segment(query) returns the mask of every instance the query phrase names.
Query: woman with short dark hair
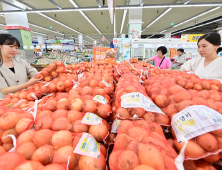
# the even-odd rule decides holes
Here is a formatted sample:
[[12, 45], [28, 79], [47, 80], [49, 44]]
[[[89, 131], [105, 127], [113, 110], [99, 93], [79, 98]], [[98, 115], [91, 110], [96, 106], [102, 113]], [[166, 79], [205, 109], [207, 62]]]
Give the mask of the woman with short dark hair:
[[198, 46], [198, 51], [202, 58], [198, 58], [194, 59], [188, 61], [182, 65], [180, 71], [192, 71], [198, 76], [201, 78], [206, 79], [216, 79], [222, 82], [222, 57], [221, 57], [217, 55], [219, 47], [220, 47], [221, 43], [221, 38], [220, 34], [214, 32], [203, 35], [203, 36], [199, 39], [197, 44]]
[[186, 61], [186, 55], [184, 53], [184, 49], [180, 48], [181, 49], [177, 49], [178, 55], [178, 57], [174, 60], [173, 65], [173, 69], [180, 69], [181, 65], [183, 65]]
[[[28, 87], [41, 81], [41, 79], [35, 79], [34, 76], [39, 72], [24, 60], [14, 58], [17, 53], [20, 46], [20, 42], [16, 38], [9, 34], [0, 34], [0, 99], [3, 99], [6, 94], [10, 93], [14, 93]], [[28, 81], [27, 77], [27, 73], [30, 77], [34, 77]]]
[[155, 56], [151, 58], [146, 60], [146, 62], [153, 61], [155, 62], [155, 67], [157, 67], [161, 69], [171, 69], [171, 60], [169, 58], [165, 57], [165, 54], [167, 54], [167, 48], [165, 46], [161, 46], [157, 48], [157, 56]]

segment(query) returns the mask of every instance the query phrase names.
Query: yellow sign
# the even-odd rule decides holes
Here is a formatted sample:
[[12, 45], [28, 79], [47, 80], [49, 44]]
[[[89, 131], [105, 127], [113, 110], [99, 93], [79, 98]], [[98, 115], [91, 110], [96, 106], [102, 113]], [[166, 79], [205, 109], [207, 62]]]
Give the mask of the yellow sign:
[[198, 42], [198, 39], [205, 34], [182, 34], [181, 38], [181, 42]]

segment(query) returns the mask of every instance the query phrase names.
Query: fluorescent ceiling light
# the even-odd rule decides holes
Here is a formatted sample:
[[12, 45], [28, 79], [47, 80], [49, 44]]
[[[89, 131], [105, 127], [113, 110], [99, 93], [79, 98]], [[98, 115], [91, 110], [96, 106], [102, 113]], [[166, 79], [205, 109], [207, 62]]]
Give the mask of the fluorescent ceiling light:
[[168, 30], [164, 30], [159, 33], [162, 33], [166, 31]]
[[125, 9], [123, 15], [121, 27], [120, 32], [121, 35], [122, 33], [123, 27], [124, 25], [127, 12], [127, 9]]
[[173, 9], [171, 8], [168, 9], [158, 17], [147, 26], [144, 30], [145, 30], [152, 25], [161, 18], [167, 13], [171, 10]]
[[156, 35], [154, 34], [148, 37], [146, 38], [150, 38]]
[[214, 8], [210, 10], [196, 16], [182, 22], [173, 26], [174, 27], [178, 27], [178, 26], [188, 22], [201, 16], [205, 15], [210, 12], [214, 11], [220, 8], [221, 7], [218, 7]]
[[110, 41], [108, 41], [108, 40], [104, 35], [105, 40], [109, 42], [110, 43]]
[[47, 36], [47, 34], [36, 32], [35, 31], [31, 31], [31, 33], [43, 35]]
[[[43, 14], [39, 12], [37, 12], [38, 14], [52, 21], [57, 23], [58, 24], [63, 26], [73, 31], [78, 33], [79, 34], [83, 34], [70, 27], [54, 19]], [[15, 1], [20, 4], [25, 6], [27, 9], [31, 10], [34, 9], [22, 3], [17, 1], [18, 0], [12, 0]]]
[[29, 25], [39, 28], [52, 32], [58, 34], [63, 35], [65, 34], [59, 33], [57, 32], [43, 27], [30, 23], [29, 24]]
[[[79, 11], [86, 20], [96, 29], [99, 34], [102, 34], [99, 29], [95, 26], [87, 16], [80, 10], [81, 11]], [[72, 0], [68, 0], [77, 8], [78, 8], [78, 5]]]
[[73, 0], [69, 0], [73, 5], [74, 7], [78, 8], [78, 6]]
[[30, 10], [32, 9], [32, 8], [16, 0], [13, 0], [13, 2], [17, 3], [15, 4], [22, 6], [20, 7], [26, 8]]
[[216, 20], [203, 24], [190, 28], [180, 31], [173, 33], [172, 35], [178, 34], [178, 33], [182, 32], [196, 28], [206, 25], [216, 22], [221, 21], [222, 19], [217, 19], [219, 20]]
[[50, 20], [55, 22], [71, 30], [78, 33], [79, 34], [83, 34], [70, 27], [58, 21], [53, 19], [54, 18], [49, 17], [44, 14], [40, 13], [37, 13], [40, 15], [44, 17], [49, 19]]

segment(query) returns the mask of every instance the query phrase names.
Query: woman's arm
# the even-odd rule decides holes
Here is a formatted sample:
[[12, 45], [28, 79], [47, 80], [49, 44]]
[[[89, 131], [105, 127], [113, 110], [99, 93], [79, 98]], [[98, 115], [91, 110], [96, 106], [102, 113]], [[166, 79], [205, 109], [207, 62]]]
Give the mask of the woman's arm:
[[145, 62], [153, 61], [152, 60], [152, 58], [148, 59], [146, 59]]
[[41, 82], [41, 79], [35, 79], [34, 77], [32, 78], [27, 82], [23, 84], [15, 86], [9, 87], [7, 87], [0, 89], [0, 93], [1, 92], [6, 95], [9, 93], [14, 93], [30, 86], [38, 83]]

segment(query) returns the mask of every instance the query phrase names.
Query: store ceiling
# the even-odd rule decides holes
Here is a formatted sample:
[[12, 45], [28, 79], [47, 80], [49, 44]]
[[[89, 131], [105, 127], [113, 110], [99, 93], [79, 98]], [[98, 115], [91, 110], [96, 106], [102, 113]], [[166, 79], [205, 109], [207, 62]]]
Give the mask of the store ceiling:
[[[110, 45], [108, 41], [112, 41], [114, 34], [114, 25], [111, 23], [108, 10], [98, 10], [94, 11], [84, 11], [84, 13], [88, 18], [95, 26], [98, 30], [95, 29], [89, 22], [79, 11], [59, 12], [52, 12], [42, 13], [47, 16], [69, 27], [68, 28], [36, 13], [27, 13], [29, 23], [30, 23], [49, 29], [51, 25], [53, 31], [58, 31], [61, 33], [59, 34], [30, 25], [30, 27], [33, 31], [41, 33], [46, 34], [48, 38], [55, 38], [55, 36], [60, 38], [64, 37], [64, 33], [66, 38], [70, 38], [73, 36], [78, 37], [78, 32], [82, 33], [85, 40], [92, 43], [93, 40], [85, 36], [88, 36], [106, 45]], [[162, 35], [158, 35], [161, 31], [166, 30], [165, 32], [171, 32], [192, 26], [210, 19], [215, 18], [221, 16], [222, 12], [222, 7], [211, 12], [207, 14], [196, 18], [177, 27], [170, 26], [173, 21], [174, 26], [186, 20], [203, 13], [217, 7], [202, 6], [204, 7], [189, 7], [173, 8], [156, 22], [142, 32], [143, 36], [149, 36], [155, 34], [158, 38]], [[146, 27], [167, 10], [169, 8], [157, 8], [153, 9], [149, 8], [142, 8], [143, 12], [142, 21], [143, 22], [142, 29]], [[53, 8], [51, 9], [59, 8], [48, 0], [21, 0], [19, 1], [34, 9], [46, 9]], [[144, 5], [160, 4], [183, 4], [188, 0], [145, 0]], [[80, 7], [98, 7], [97, 0], [73, 0]], [[124, 10], [119, 8], [116, 12], [116, 25], [117, 33], [120, 33], [121, 26], [123, 15]], [[68, 0], [54, 0], [55, 3], [62, 8], [74, 8], [74, 5]], [[213, 3], [222, 3], [221, 0], [191, 0], [188, 4]], [[127, 34], [128, 30], [127, 26], [128, 24], [128, 18], [129, 10], [128, 10], [125, 21], [122, 33]], [[126, 0], [116, 0], [116, 6], [121, 6], [126, 5]], [[220, 25], [219, 22], [216, 26], [214, 23], [214, 27], [207, 26], [208, 29], [201, 28], [201, 31], [215, 29]], [[0, 16], [0, 24], [6, 24], [4, 16]], [[104, 35], [108, 40], [103, 42], [101, 39]], [[1, 4], [0, 6], [0, 11], [3, 11]], [[139, 5], [142, 0], [137, 0]], [[105, 0], [105, 6], [107, 6], [107, 0]], [[100, 0], [100, 4], [102, 5], [102, 0]], [[198, 28], [196, 32], [198, 32]], [[17, 1], [19, 0], [12, 0]]]

